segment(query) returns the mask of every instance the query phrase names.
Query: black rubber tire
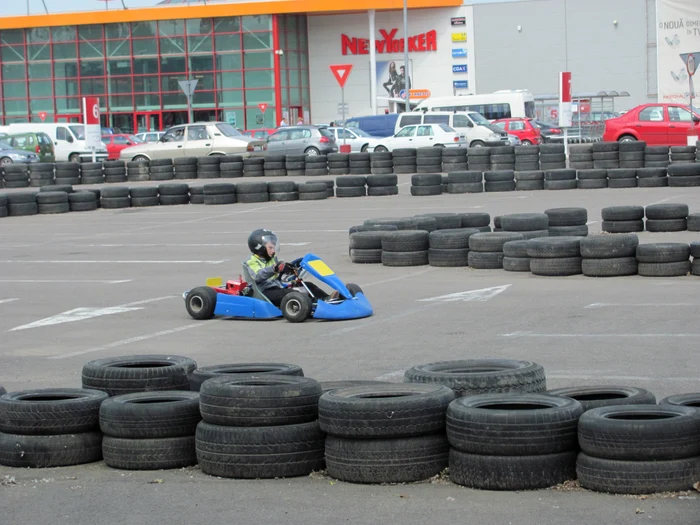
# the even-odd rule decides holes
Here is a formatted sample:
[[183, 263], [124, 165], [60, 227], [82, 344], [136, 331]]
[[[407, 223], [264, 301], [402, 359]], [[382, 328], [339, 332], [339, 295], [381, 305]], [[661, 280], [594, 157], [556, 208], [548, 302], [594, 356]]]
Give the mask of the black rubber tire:
[[563, 258], [531, 258], [530, 265], [530, 270], [534, 275], [545, 276], [568, 276], [582, 274], [582, 261], [581, 257], [565, 257]]
[[77, 192], [69, 193], [68, 197], [69, 203], [96, 203], [97, 197], [95, 193], [88, 191], [75, 191]]
[[189, 379], [190, 383], [190, 390], [199, 392], [204, 381], [209, 379], [222, 377], [229, 378], [239, 378], [243, 376], [260, 376], [273, 375], [296, 376], [304, 376], [302, 368], [297, 365], [281, 363], [237, 363], [233, 364], [216, 365], [198, 368], [192, 372]]
[[382, 235], [382, 249], [386, 252], [415, 252], [427, 250], [429, 247], [429, 232], [421, 230], [413, 231], [409, 230], [407, 231], [399, 231], [387, 232]]
[[684, 217], [683, 219], [675, 219], [657, 220], [647, 219], [645, 226], [647, 231], [652, 232], [670, 232], [687, 231], [687, 221]]
[[358, 187], [344, 187], [340, 186], [336, 189], [335, 196], [339, 198], [354, 197], [362, 197], [366, 196], [366, 186]]
[[310, 297], [306, 294], [294, 291], [284, 296], [280, 305], [283, 316], [288, 322], [295, 323], [303, 322], [311, 316], [312, 306], [312, 302]]
[[38, 214], [38, 204], [34, 203], [25, 203], [15, 204], [9, 203], [7, 207], [9, 216], [23, 216], [34, 215]]
[[449, 444], [443, 434], [430, 435], [393, 439], [358, 439], [338, 437], [329, 435], [326, 439], [326, 463], [329, 476], [339, 480], [354, 483], [404, 483], [425, 480], [438, 474], [448, 466]]
[[604, 235], [597, 235], [586, 237], [580, 240], [580, 255], [585, 258], [595, 259], [636, 257], [636, 251], [639, 244], [639, 239], [637, 235], [633, 234], [621, 234], [616, 236]]
[[185, 195], [189, 194], [189, 185], [184, 183], [167, 183], [158, 185], [158, 191], [161, 196], [165, 195], [176, 196]]
[[515, 240], [522, 240], [523, 236], [519, 233], [509, 232], [484, 232], [476, 234], [470, 236], [469, 241], [469, 249], [475, 252], [485, 252], [489, 253], [496, 252], [502, 252], [504, 243]]
[[638, 273], [638, 263], [635, 257], [621, 257], [617, 258], [607, 258], [601, 259], [583, 258], [581, 266], [583, 275], [591, 277], [613, 277], [635, 275]]
[[523, 231], [546, 230], [549, 225], [549, 218], [546, 214], [532, 213], [520, 213], [520, 214], [501, 215], [501, 228], [505, 231], [518, 232]]
[[656, 404], [656, 399], [654, 394], [645, 389], [633, 387], [606, 385], [600, 386], [580, 386], [555, 389], [547, 391], [547, 394], [572, 398], [576, 400], [582, 405], [584, 412], [596, 408], [611, 406], [650, 404]]
[[8, 434], [31, 435], [74, 434], [99, 430], [99, 413], [100, 405], [108, 396], [103, 391], [83, 389], [64, 389], [48, 388], [13, 392], [0, 396], [0, 431]]
[[570, 451], [553, 454], [526, 456], [490, 456], [464, 453], [452, 448], [450, 452], [449, 469], [451, 481], [457, 484], [473, 488], [489, 490], [530, 490], [551, 487], [576, 478], [576, 465], [577, 451]]
[[190, 203], [189, 196], [188, 194], [182, 195], [166, 195], [160, 194], [159, 199], [160, 205], [186, 205]]
[[544, 180], [549, 182], [553, 182], [570, 181], [576, 179], [576, 170], [572, 169], [567, 169], [556, 169], [544, 170]]
[[535, 238], [528, 241], [527, 250], [527, 255], [532, 258], [555, 258], [580, 257], [580, 243], [581, 237], [560, 236], [560, 237]]
[[670, 263], [687, 261], [690, 256], [690, 246], [685, 243], [651, 243], [647, 244], [641, 244], [636, 247], [636, 258], [641, 263]]
[[526, 257], [508, 257], [504, 256], [502, 263], [503, 268], [505, 271], [520, 272], [530, 272], [530, 258]]
[[68, 202], [62, 202], [64, 203], [50, 204], [38, 204], [38, 214], [51, 214], [66, 213], [70, 211], [70, 206]]
[[641, 220], [627, 220], [609, 221], [603, 220], [601, 224], [601, 231], [611, 233], [627, 233], [644, 231], [644, 221], [640, 219]]
[[235, 193], [230, 193], [228, 194], [204, 195], [203, 202], [206, 205], [222, 205], [233, 204], [237, 202], [237, 197]]
[[586, 179], [582, 180], [577, 180], [577, 189], [600, 189], [608, 187], [608, 183], [607, 179]]
[[414, 251], [407, 251], [403, 252], [393, 251], [389, 252], [382, 249], [381, 256], [381, 261], [384, 266], [399, 267], [420, 266], [429, 264], [429, 259], [428, 250]]
[[[463, 228], [459, 227], [457, 228], [440, 230], [436, 230], [429, 233], [429, 248], [441, 250], [454, 250], [458, 249], [465, 250], [469, 250], [469, 238], [480, 231], [475, 228]], [[460, 221], [461, 224], [461, 217], [457, 216]]]
[[399, 194], [398, 186], [368, 186], [367, 191], [367, 196], [390, 196]]
[[62, 204], [68, 202], [68, 193], [61, 191], [41, 191], [36, 194], [36, 200], [37, 204], [41, 205], [52, 204]]
[[647, 219], [655, 220], [686, 219], [689, 213], [689, 208], [687, 204], [662, 203], [662, 204], [650, 205], [645, 208], [645, 215]]
[[194, 436], [197, 424], [202, 420], [199, 405], [199, 395], [195, 392], [169, 391], [171, 392], [143, 392], [112, 397], [105, 400], [99, 408], [99, 426], [102, 432], [107, 436], [130, 439], [156, 439], [187, 436]]
[[628, 179], [608, 179], [608, 188], [630, 188], [639, 186], [636, 178], [630, 178]]
[[345, 176], [336, 178], [336, 186], [339, 188], [343, 187], [347, 188], [354, 187], [365, 187], [368, 179], [364, 176], [352, 175]]
[[527, 250], [528, 240], [515, 240], [507, 242], [503, 246], [503, 252], [505, 257], [514, 258], [530, 258], [527, 254]]
[[382, 264], [382, 249], [350, 249], [350, 256], [351, 262], [361, 264]]
[[28, 468], [47, 468], [76, 465], [91, 463], [102, 460], [102, 433], [97, 431], [79, 433], [46, 435], [39, 436], [10, 434], [0, 432], [0, 464], [9, 467]]
[[393, 174], [388, 174], [384, 175], [366, 175], [366, 183], [368, 187], [375, 187], [396, 186], [398, 183], [398, 179], [397, 175]]
[[653, 187], [668, 187], [668, 177], [654, 177], [650, 178], [638, 179], [638, 187], [642, 187], [646, 188]]
[[189, 390], [189, 383], [188, 376], [196, 367], [196, 362], [190, 358], [173, 355], [133, 355], [99, 359], [91, 361], [84, 365], [82, 371], [82, 387], [101, 390], [112, 396], [138, 392], [169, 390]]
[[317, 422], [273, 427], [254, 427], [240, 428], [219, 426], [203, 422], [198, 425], [196, 436], [196, 450], [198, 463], [205, 474], [227, 478], [264, 479], [304, 476], [322, 469], [324, 465], [325, 437]]
[[441, 183], [440, 185], [426, 186], [410, 186], [410, 192], [412, 196], [430, 196], [441, 195], [443, 192]]
[[515, 180], [511, 181], [487, 182], [484, 183], [484, 192], [494, 192], [515, 191]]
[[246, 204], [251, 203], [256, 203], [267, 202], [271, 199], [268, 192], [254, 193], [242, 193], [238, 192], [237, 197], [238, 203], [242, 203]]
[[581, 169], [577, 171], [577, 178], [579, 181], [586, 180], [603, 180], [607, 179], [607, 170], [599, 169]]
[[690, 407], [700, 408], [700, 393], [690, 393], [688, 394], [680, 394], [669, 396], [659, 401], [659, 405], [687, 406]]
[[453, 194], [478, 193], [480, 193], [484, 191], [483, 183], [479, 182], [475, 182], [471, 183], [448, 183], [448, 193]]
[[133, 439], [105, 436], [102, 445], [104, 461], [107, 466], [114, 468], [126, 470], [157, 470], [182, 468], [197, 464], [197, 459], [195, 449], [195, 436], [191, 435], [177, 437]]
[[309, 192], [299, 192], [299, 200], [301, 201], [324, 200], [328, 198], [328, 190], [324, 189], [323, 191]]
[[143, 207], [156, 206], [160, 205], [159, 197], [131, 197], [131, 207]]
[[644, 207], [640, 206], [615, 206], [613, 207], [607, 207], [602, 209], [601, 216], [604, 221], [634, 221], [644, 219]]
[[514, 180], [515, 174], [514, 170], [494, 170], [490, 171], [484, 171], [483, 176], [484, 182], [510, 182]]
[[696, 232], [700, 231], [700, 213], [693, 213], [688, 215], [687, 220], [687, 230], [690, 231]]
[[274, 202], [282, 202], [295, 201], [299, 200], [299, 194], [295, 190], [291, 192], [269, 193], [269, 201]]
[[503, 269], [503, 252], [485, 252], [470, 250], [468, 256], [468, 266], [469, 266], [475, 269], [482, 269], [486, 270], [491, 269]]
[[130, 196], [130, 188], [124, 187], [114, 186], [116, 187], [106, 187], [101, 190], [101, 198], [125, 198]]
[[217, 293], [212, 287], [206, 286], [200, 286], [189, 291], [185, 300], [186, 310], [191, 317], [196, 320], [207, 320], [213, 318], [217, 300]]
[[570, 226], [585, 225], [588, 219], [587, 209], [583, 208], [552, 208], [546, 210], [544, 212], [549, 218], [549, 226]]
[[435, 219], [436, 227], [438, 230], [451, 229], [456, 229], [461, 227], [461, 218], [455, 213], [428, 213], [426, 214], [420, 214], [415, 216], [415, 220], [419, 221], [426, 218], [431, 219]]
[[221, 376], [206, 380], [200, 387], [200, 409], [203, 420], [211, 424], [227, 426], [248, 427], [274, 426], [306, 423], [314, 421], [318, 418], [318, 400], [321, 394], [321, 388], [318, 382], [313, 379], [299, 376], [265, 374], [258, 376], [241, 376], [235, 377]]
[[93, 211], [97, 209], [97, 201], [91, 202], [80, 202], [70, 203], [70, 211], [72, 212]]
[[482, 183], [483, 179], [483, 173], [480, 171], [453, 171], [448, 173], [448, 182], [455, 184], [478, 183]]
[[584, 237], [588, 236], [589, 230], [587, 225], [579, 225], [577, 226], [550, 226], [547, 231], [549, 237], [571, 237], [571, 236], [584, 238]]
[[430, 248], [428, 251], [428, 260], [430, 266], [441, 267], [463, 267], [468, 266], [468, 259], [469, 249], [440, 249]]
[[682, 277], [691, 272], [692, 266], [690, 261], [681, 261], [683, 262], [661, 263], [644, 263], [640, 262], [638, 265], [638, 273], [640, 276], [651, 277]]
[[700, 186], [700, 176], [689, 176], [681, 177], [675, 176], [677, 177], [669, 177], [668, 182], [668, 187], [695, 187]]
[[133, 199], [133, 197], [158, 197], [158, 187], [139, 186], [135, 187], [130, 188], [130, 195]]
[[444, 431], [445, 425], [445, 414], [449, 403], [455, 399], [454, 393], [448, 388], [441, 385], [388, 384], [386, 385], [367, 385], [334, 390], [323, 394], [319, 400], [319, 422], [323, 431], [336, 436], [362, 438], [393, 438], [414, 436]]
[[130, 197], [121, 197], [109, 198], [101, 197], [100, 202], [100, 207], [107, 209], [111, 209], [128, 208], [131, 206], [131, 202]]

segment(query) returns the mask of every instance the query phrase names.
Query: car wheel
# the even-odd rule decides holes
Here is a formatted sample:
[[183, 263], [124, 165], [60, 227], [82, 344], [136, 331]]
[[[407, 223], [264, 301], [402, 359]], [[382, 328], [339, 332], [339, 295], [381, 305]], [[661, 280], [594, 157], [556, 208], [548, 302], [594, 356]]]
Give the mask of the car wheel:
[[366, 144], [362, 146], [360, 151], [362, 152], [366, 152], [368, 147], [368, 144]]
[[13, 164], [13, 160], [12, 159], [7, 157], [2, 157], [4, 158], [0, 159], [0, 166], [4, 166], [8, 165]]
[[531, 146], [532, 144], [532, 142], [528, 140], [523, 140], [522, 143], [522, 145], [527, 146]]
[[360, 286], [354, 283], [348, 283], [346, 286], [352, 297], [356, 296], [359, 293], [363, 293], [363, 292]]
[[636, 142], [637, 140], [634, 136], [630, 135], [622, 135], [618, 140], [618, 141], [623, 143]]
[[297, 323], [305, 321], [311, 314], [312, 305], [311, 298], [307, 295], [296, 291], [288, 294], [284, 297], [279, 308], [282, 310], [283, 316], [286, 320], [293, 323]]
[[214, 316], [214, 312], [217, 300], [217, 293], [212, 287], [205, 286], [195, 288], [188, 293], [185, 300], [186, 304], [186, 310], [193, 319], [200, 320], [205, 320], [210, 319]]
[[374, 152], [387, 152], [388, 150], [386, 147], [382, 146], [378, 146], [374, 148]]
[[481, 141], [475, 141], [470, 144], [470, 147], [481, 148], [481, 147], [485, 147], [485, 143], [484, 143]]
[[150, 159], [142, 155], [138, 155], [131, 160], [134, 162], [150, 162]]
[[312, 147], [308, 148], [307, 148], [304, 153], [309, 156], [316, 156], [320, 155], [320, 151], [316, 148]]
[[446, 147], [442, 144], [436, 144], [432, 147], [439, 148], [443, 148]]
[[69, 156], [69, 162], [76, 163], [80, 163], [81, 158], [79, 154], [75, 153]]

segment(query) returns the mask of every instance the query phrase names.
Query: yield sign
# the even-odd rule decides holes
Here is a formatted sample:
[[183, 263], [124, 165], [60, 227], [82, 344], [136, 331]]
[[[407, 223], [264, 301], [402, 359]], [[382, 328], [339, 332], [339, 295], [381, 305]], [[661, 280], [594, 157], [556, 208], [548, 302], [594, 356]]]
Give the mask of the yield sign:
[[195, 90], [198, 83], [197, 79], [193, 80], [177, 81], [180, 87], [183, 92], [187, 97], [191, 97]]
[[685, 53], [680, 55], [680, 56], [686, 65], [687, 73], [692, 77], [696, 72], [699, 65], [700, 67], [700, 52], [696, 52], [694, 53]]
[[258, 106], [262, 113], [263, 111], [263, 114], [266, 110], [268, 105], [265, 103], [259, 103]]
[[45, 120], [47, 117], [47, 112], [41, 111], [43, 112], [39, 112], [38, 115], [42, 121], [46, 121]]
[[332, 72], [335, 77], [341, 88], [344, 88], [344, 84], [345, 84], [353, 66], [350, 64], [338, 64], [336, 65], [331, 65], [329, 66]]

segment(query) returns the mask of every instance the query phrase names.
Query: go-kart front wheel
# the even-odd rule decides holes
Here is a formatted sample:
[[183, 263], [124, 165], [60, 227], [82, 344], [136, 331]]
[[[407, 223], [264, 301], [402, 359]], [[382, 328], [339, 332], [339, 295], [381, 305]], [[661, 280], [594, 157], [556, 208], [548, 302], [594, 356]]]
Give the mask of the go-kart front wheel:
[[191, 317], [197, 320], [204, 320], [211, 319], [214, 315], [217, 299], [217, 293], [212, 287], [205, 286], [195, 288], [188, 293], [185, 302], [187, 311]]
[[303, 322], [310, 316], [312, 308], [312, 303], [311, 298], [307, 295], [296, 291], [285, 295], [281, 302], [280, 308], [285, 319], [290, 322], [295, 323]]
[[363, 291], [360, 286], [354, 283], [347, 283], [346, 287], [351, 294], [352, 297], [356, 296], [359, 293], [363, 293]]

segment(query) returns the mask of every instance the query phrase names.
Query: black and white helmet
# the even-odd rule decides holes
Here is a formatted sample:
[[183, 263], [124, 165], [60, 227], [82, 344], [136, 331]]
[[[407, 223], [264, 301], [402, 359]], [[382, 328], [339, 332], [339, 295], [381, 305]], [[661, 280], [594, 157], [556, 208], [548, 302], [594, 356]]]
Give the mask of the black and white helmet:
[[248, 239], [248, 244], [250, 251], [254, 254], [267, 260], [271, 259], [267, 251], [267, 247], [270, 243], [274, 246], [275, 254], [279, 253], [279, 246], [278, 239], [275, 233], [267, 229], [257, 229], [251, 233]]

